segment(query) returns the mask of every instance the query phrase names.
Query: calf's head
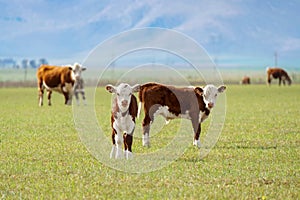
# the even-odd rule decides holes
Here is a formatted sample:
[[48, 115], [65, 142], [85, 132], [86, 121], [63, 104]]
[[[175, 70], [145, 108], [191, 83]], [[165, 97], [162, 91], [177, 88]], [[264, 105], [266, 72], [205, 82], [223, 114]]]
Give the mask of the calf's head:
[[69, 67], [70, 71], [71, 69], [73, 73], [72, 74], [74, 80], [79, 80], [81, 77], [82, 70], [83, 71], [87, 70], [86, 69], [86, 67], [84, 67], [80, 64], [78, 63], [74, 63], [74, 65], [70, 65]]
[[206, 85], [203, 89], [203, 99], [207, 107], [210, 109], [214, 107], [216, 103], [216, 101], [218, 94], [224, 92], [226, 90], [226, 86], [223, 85], [218, 87], [218, 89], [216, 86], [212, 85]]
[[116, 94], [117, 102], [118, 106], [121, 111], [121, 112], [125, 112], [128, 110], [130, 103], [131, 99], [131, 95], [135, 92], [139, 92], [140, 88], [140, 86], [141, 85], [137, 84], [131, 87], [129, 84], [125, 83], [121, 83], [119, 86], [115, 86], [111, 85], [110, 84], [106, 86], [106, 89], [108, 92]]

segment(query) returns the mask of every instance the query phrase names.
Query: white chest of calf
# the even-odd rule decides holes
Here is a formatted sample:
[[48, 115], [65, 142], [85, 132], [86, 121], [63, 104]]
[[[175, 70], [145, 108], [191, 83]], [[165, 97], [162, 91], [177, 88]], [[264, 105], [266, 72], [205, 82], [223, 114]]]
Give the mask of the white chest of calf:
[[124, 117], [121, 112], [117, 113], [116, 112], [115, 121], [113, 123], [113, 128], [117, 130], [117, 131], [122, 133], [127, 132], [125, 133], [131, 134], [135, 126], [135, 124], [133, 120], [131, 115], [127, 114]]

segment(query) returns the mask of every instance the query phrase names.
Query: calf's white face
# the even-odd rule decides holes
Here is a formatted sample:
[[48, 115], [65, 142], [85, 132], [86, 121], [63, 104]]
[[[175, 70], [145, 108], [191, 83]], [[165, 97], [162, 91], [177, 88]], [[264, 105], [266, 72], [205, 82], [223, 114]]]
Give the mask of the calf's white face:
[[74, 65], [71, 65], [70, 68], [72, 71], [73, 80], [79, 80], [81, 76], [82, 71], [84, 71], [87, 69], [78, 63], [74, 63]]
[[206, 85], [203, 89], [203, 98], [206, 105], [209, 109], [213, 108], [215, 105], [218, 94], [224, 92], [226, 88], [227, 87], [223, 85], [218, 87], [218, 88], [213, 85]]
[[140, 86], [141, 85], [137, 84], [132, 87], [128, 84], [124, 83], [121, 83], [120, 85], [116, 87], [111, 85], [107, 85], [106, 88], [106, 90], [110, 92], [116, 94], [117, 102], [118, 106], [121, 111], [121, 112], [125, 112], [128, 110], [130, 103], [131, 99], [131, 95], [135, 92], [137, 92], [140, 90]]

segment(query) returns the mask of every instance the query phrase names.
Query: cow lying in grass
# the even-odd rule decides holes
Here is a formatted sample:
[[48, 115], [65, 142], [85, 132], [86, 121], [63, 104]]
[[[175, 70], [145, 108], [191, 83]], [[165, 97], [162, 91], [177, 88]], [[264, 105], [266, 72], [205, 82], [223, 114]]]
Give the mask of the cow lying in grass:
[[211, 109], [215, 106], [216, 100], [218, 93], [222, 93], [226, 88], [225, 86], [216, 87], [213, 85], [208, 85], [203, 88], [197, 87], [192, 87], [180, 88], [172, 86], [168, 86], [156, 83], [149, 83], [141, 85], [139, 95], [140, 102], [138, 114], [140, 112], [142, 102], [144, 105], [144, 109], [145, 115], [142, 123], [143, 131], [143, 146], [150, 146], [150, 124], [153, 122], [156, 115], [161, 115], [168, 120], [176, 118], [185, 118], [191, 120], [194, 132], [194, 140], [193, 144], [200, 148], [200, 141], [201, 123], [207, 118], [209, 114]]
[[135, 85], [132, 87], [126, 83], [122, 83], [117, 87], [110, 85], [106, 85], [106, 90], [110, 92], [115, 94], [115, 97], [113, 98], [111, 118], [112, 136], [112, 140], [113, 146], [109, 157], [122, 158], [123, 156], [122, 146], [124, 142], [124, 147], [125, 157], [128, 159], [132, 157], [132, 150], [133, 134], [135, 127], [135, 119], [137, 116], [138, 107], [136, 98], [133, 94], [134, 92], [138, 92], [140, 88], [140, 85]]
[[43, 104], [43, 99], [44, 89], [48, 90], [47, 91], [48, 97], [48, 104], [50, 107], [51, 103], [51, 97], [52, 91], [56, 91], [63, 94], [65, 98], [65, 104], [68, 105], [72, 105], [73, 88], [76, 80], [80, 79], [81, 75], [81, 72], [85, 70], [80, 64], [76, 63], [73, 65], [64, 66], [60, 67], [61, 66], [42, 65], [38, 68], [37, 73], [38, 86], [39, 94], [39, 105], [42, 106]]

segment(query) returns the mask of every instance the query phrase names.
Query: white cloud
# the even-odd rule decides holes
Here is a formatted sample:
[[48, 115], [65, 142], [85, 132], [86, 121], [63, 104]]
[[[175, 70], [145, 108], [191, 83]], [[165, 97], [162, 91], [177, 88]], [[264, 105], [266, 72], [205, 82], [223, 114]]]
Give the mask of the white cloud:
[[0, 21], [0, 25], [4, 28], [2, 37], [6, 37], [11, 38], [20, 35], [40, 31], [57, 31], [70, 29], [74, 28], [79, 29], [93, 23], [104, 22], [121, 25], [120, 30], [135, 28], [147, 27], [160, 18], [168, 17], [173, 19], [175, 24], [175, 29], [181, 31], [191, 32], [211, 26], [222, 28], [220, 21], [221, 17], [234, 16], [237, 12], [236, 8], [225, 1], [218, 1], [218, 4], [212, 2], [202, 1], [198, 2], [176, 1], [171, 2], [169, 1], [147, 0], [149, 1], [110, 1], [108, 4], [102, 5], [96, 1], [92, 2], [88, 1], [79, 1], [75, 3], [56, 4], [42, 1], [27, 1], [21, 5], [18, 1], [10, 1], [7, 5], [7, 9], [1, 14], [10, 15], [10, 19], [17, 18], [22, 19], [22, 23]]
[[[170, 28], [188, 35], [215, 52], [211, 53], [220, 54], [228, 53], [232, 55], [241, 53], [240, 48], [250, 55], [253, 51], [259, 55], [268, 49], [273, 52], [278, 46], [282, 52], [300, 51], [300, 40], [295, 33], [299, 24], [296, 19], [291, 13], [296, 13], [295, 8], [300, 5], [295, 0], [288, 3], [275, 2], [270, 3], [257, 0], [249, 2], [240, 0], [220, 0], [216, 1], [198, 0], [177, 1], [145, 0], [141, 1], [137, 0], [108, 0], [100, 1], [96, 0], [86, 1], [77, 0], [73, 1], [61, 1], [27, 0], [25, 4], [17, 0], [1, 3], [0, 12], [1, 40], [15, 46], [11, 48], [20, 49], [16, 41], [26, 40], [35, 40], [35, 36], [42, 35], [46, 38], [43, 42], [51, 46], [54, 40], [63, 41], [65, 48], [69, 47], [74, 57], [79, 55], [78, 51], [84, 52], [88, 49], [111, 36], [130, 29], [154, 26], [165, 28]], [[75, 51], [72, 45], [76, 40], [80, 40], [78, 46]], [[296, 21], [292, 23], [283, 23], [292, 19]], [[280, 16], [272, 14], [280, 10]], [[288, 30], [294, 31], [293, 38]], [[39, 52], [39, 48], [30, 50]], [[69, 32], [74, 33], [67, 38]], [[0, 51], [5, 48], [0, 47]], [[257, 9], [258, 4], [260, 9]]]

